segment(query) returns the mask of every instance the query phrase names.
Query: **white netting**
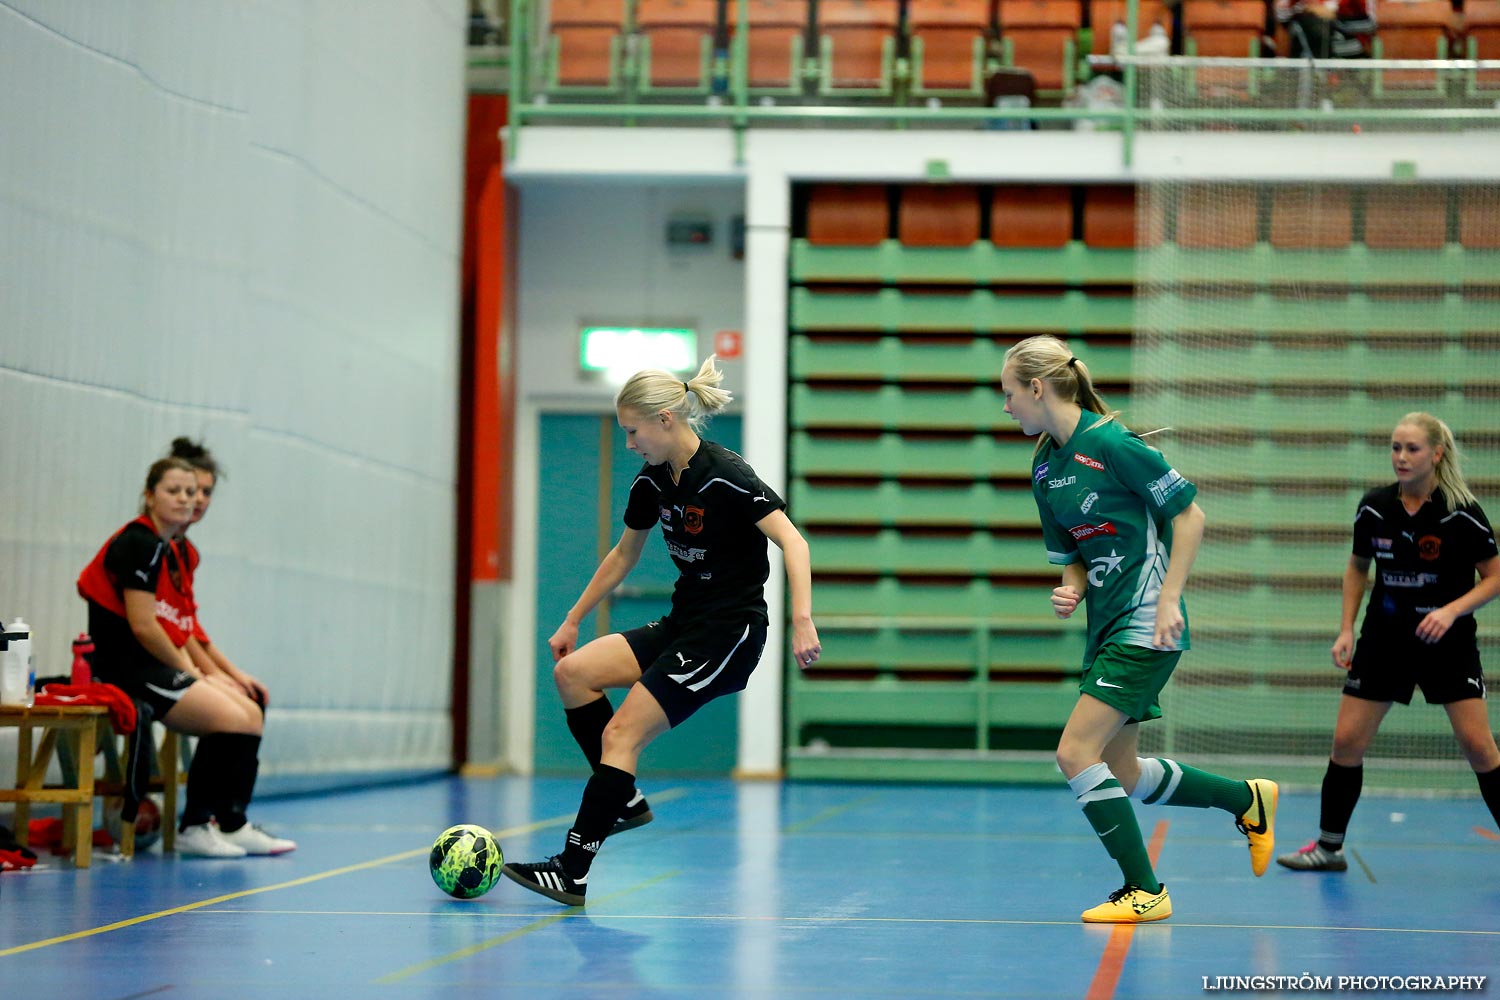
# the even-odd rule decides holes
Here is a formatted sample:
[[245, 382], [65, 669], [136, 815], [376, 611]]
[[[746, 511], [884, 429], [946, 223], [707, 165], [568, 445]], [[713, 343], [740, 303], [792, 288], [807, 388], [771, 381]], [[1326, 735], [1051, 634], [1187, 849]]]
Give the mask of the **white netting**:
[[[1465, 452], [1467, 478], [1492, 518], [1500, 516], [1500, 182], [1483, 176], [1495, 163], [1435, 182], [1416, 177], [1396, 154], [1385, 176], [1364, 181], [1160, 179], [1139, 188], [1137, 331], [1129, 424], [1172, 429], [1156, 439], [1176, 467], [1197, 483], [1210, 526], [1188, 594], [1194, 645], [1163, 698], [1166, 720], [1142, 730], [1147, 748], [1240, 773], [1256, 771], [1303, 783], [1316, 782], [1326, 763], [1343, 680], [1327, 653], [1340, 623], [1340, 579], [1348, 558], [1353, 514], [1364, 489], [1394, 480], [1388, 458], [1390, 429], [1409, 410], [1427, 410], [1450, 422]], [[1141, 67], [1141, 107], [1195, 114], [1155, 120], [1147, 129], [1222, 141], [1253, 132], [1306, 160], [1305, 177], [1334, 174], [1320, 163], [1331, 135], [1362, 136], [1367, 157], [1408, 140], [1455, 142], [1496, 128], [1494, 96], [1474, 97], [1484, 80], [1470, 67], [1398, 70], [1388, 65], [1178, 61]], [[1426, 706], [1418, 693], [1411, 708], [1393, 707], [1367, 759], [1366, 786], [1470, 792], [1476, 788], [1441, 709]], [[1500, 631], [1493, 605], [1479, 613], [1481, 654], [1492, 672], [1500, 667]], [[1437, 112], [1413, 118], [1412, 108], [1482, 108], [1473, 118]], [[1311, 119], [1282, 112], [1316, 110]]]

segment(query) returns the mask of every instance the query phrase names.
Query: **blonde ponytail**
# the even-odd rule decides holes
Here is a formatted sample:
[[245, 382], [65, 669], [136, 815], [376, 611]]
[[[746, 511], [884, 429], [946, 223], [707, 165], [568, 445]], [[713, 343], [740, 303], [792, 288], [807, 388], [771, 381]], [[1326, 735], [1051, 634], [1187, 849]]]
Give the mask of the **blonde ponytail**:
[[684, 382], [672, 373], [657, 369], [647, 369], [637, 372], [628, 379], [616, 395], [615, 407], [647, 415], [667, 410], [686, 420], [695, 433], [701, 433], [710, 418], [724, 409], [733, 398], [730, 392], [720, 388], [723, 374], [713, 365], [717, 355], [709, 355], [692, 378]]

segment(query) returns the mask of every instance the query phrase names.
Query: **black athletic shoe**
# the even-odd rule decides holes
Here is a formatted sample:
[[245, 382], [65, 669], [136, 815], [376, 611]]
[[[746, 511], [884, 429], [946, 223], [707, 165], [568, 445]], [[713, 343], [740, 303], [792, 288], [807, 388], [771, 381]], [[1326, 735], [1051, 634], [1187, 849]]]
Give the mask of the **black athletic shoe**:
[[560, 856], [553, 856], [541, 862], [508, 864], [502, 865], [502, 872], [507, 878], [532, 891], [569, 906], [583, 906], [585, 901], [587, 876], [580, 880], [571, 879], [562, 867]]
[[607, 835], [611, 836], [650, 823], [654, 818], [646, 799], [640, 790], [636, 789], [633, 797], [627, 805], [621, 815]]

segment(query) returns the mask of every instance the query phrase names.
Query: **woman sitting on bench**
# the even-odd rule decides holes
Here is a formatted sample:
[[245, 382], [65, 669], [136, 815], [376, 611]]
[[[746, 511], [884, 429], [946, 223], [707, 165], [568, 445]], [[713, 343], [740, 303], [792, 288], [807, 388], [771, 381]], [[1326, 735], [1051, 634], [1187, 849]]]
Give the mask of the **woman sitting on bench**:
[[94, 673], [101, 680], [119, 687], [171, 729], [200, 737], [188, 775], [186, 801], [176, 843], [180, 854], [224, 858], [283, 853], [296, 849], [293, 842], [273, 837], [248, 822], [245, 815], [255, 784], [262, 727], [262, 709], [231, 682], [206, 680], [183, 649], [193, 631], [194, 606], [179, 555], [170, 543], [192, 521], [198, 484], [192, 466], [179, 458], [162, 458], [149, 467], [140, 515], [113, 534], [78, 578], [78, 591], [89, 605], [89, 631], [95, 643]]

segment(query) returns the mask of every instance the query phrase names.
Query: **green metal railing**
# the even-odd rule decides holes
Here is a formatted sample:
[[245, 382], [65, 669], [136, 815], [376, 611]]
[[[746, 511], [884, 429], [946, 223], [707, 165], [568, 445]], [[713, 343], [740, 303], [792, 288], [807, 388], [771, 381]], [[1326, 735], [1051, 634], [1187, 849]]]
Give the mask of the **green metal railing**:
[[[745, 134], [753, 126], [795, 126], [808, 123], [902, 129], [913, 125], [1004, 128], [1015, 123], [1057, 124], [1087, 122], [1122, 133], [1122, 162], [1131, 164], [1136, 136], [1141, 131], [1195, 128], [1227, 122], [1244, 126], [1294, 123], [1335, 127], [1421, 124], [1424, 128], [1500, 122], [1497, 94], [1478, 87], [1479, 73], [1500, 71], [1500, 61], [1215, 59], [1134, 56], [1139, 21], [1136, 3], [1127, 4], [1128, 55], [1108, 61], [1123, 77], [1124, 107], [1110, 108], [924, 106], [903, 103], [926, 100], [920, 87], [910, 85], [911, 68], [901, 59], [895, 72], [898, 85], [889, 105], [759, 103], [748, 76], [749, 4], [735, 3], [737, 25], [727, 49], [704, 59], [713, 69], [701, 88], [692, 88], [702, 103], [684, 103], [681, 91], [658, 104], [629, 38], [630, 24], [624, 25], [612, 62], [615, 81], [607, 88], [568, 88], [548, 84], [548, 71], [556, 57], [531, 0], [511, 0], [509, 30], [510, 155], [514, 156], [527, 125], [607, 120], [627, 127], [643, 122], [728, 128], [734, 133], [737, 160], [743, 162]], [[1425, 70], [1437, 74], [1436, 106], [1414, 107], [1405, 101], [1391, 101], [1396, 106], [1351, 106], [1327, 100], [1302, 106], [1168, 107], [1143, 97], [1142, 73], [1164, 70], [1186, 74], [1200, 69], [1241, 70], [1260, 80], [1271, 74], [1339, 71], [1380, 73], [1387, 70]], [[803, 83], [817, 78], [817, 59], [801, 59]], [[806, 100], [838, 100], [825, 88], [819, 87]], [[797, 100], [795, 93], [778, 92], [775, 101]], [[493, 66], [494, 56], [482, 56], [485, 67]]]

